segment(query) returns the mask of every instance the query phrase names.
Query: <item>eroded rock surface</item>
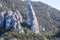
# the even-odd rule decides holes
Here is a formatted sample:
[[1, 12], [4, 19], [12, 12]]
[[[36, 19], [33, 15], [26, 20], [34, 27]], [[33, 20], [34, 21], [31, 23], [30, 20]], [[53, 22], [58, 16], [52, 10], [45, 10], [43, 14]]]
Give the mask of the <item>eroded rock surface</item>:
[[1, 27], [5, 27], [6, 29], [11, 28], [12, 28], [16, 31], [23, 32], [20, 30], [23, 30], [20, 24], [22, 21], [22, 17], [19, 11], [17, 10], [13, 12], [11, 9], [7, 9], [9, 10], [3, 11], [0, 13], [0, 23]]

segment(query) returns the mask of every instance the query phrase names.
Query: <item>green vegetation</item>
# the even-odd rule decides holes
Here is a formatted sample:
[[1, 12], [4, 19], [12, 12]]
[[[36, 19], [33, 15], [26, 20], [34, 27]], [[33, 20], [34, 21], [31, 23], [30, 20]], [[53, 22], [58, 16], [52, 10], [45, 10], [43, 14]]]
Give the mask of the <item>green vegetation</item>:
[[[54, 33], [50, 32], [51, 31], [47, 32], [44, 32], [37, 34], [34, 33], [27, 28], [24, 28], [24, 33], [20, 33], [15, 31], [11, 31], [7, 32], [0, 36], [8, 39], [10, 38], [14, 38], [21, 39], [25, 39], [28, 40], [26, 39], [31, 40], [33, 39], [34, 40], [35, 38], [43, 40], [51, 40], [55, 37], [52, 37], [58, 32]], [[56, 31], [57, 31], [57, 30], [56, 29]]]

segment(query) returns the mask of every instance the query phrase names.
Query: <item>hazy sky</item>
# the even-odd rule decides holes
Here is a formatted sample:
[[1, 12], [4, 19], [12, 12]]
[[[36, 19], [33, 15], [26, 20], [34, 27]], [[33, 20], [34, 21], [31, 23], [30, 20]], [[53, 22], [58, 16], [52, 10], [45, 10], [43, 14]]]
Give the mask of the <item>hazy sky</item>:
[[40, 1], [49, 5], [59, 10], [60, 10], [60, 0], [31, 0], [34, 1]]

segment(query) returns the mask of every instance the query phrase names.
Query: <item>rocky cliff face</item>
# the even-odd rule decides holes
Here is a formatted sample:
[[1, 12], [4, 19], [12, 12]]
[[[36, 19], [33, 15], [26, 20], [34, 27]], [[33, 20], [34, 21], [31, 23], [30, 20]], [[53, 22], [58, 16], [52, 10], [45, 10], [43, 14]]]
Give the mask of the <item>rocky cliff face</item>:
[[[2, 11], [4, 15], [3, 15], [4, 16], [2, 20], [2, 17], [1, 17], [1, 24], [4, 25], [6, 29], [9, 29], [9, 28], [14, 28], [15, 31], [19, 31], [19, 32], [22, 32], [23, 29], [22, 30], [21, 23], [22, 23], [22, 15], [20, 13], [19, 10], [16, 8], [16, 4], [13, 3], [11, 4], [11, 0], [9, 1], [7, 0], [4, 1], [4, 2], [7, 2], [9, 4], [9, 8], [8, 7], [2, 4], [3, 6], [2, 7], [3, 7], [3, 9], [5, 9], [5, 10]], [[27, 17], [29, 17], [30, 23], [31, 23], [31, 21], [33, 22], [31, 25], [34, 25], [31, 28], [32, 31], [36, 33], [40, 33], [38, 32], [39, 31], [39, 26], [38, 26], [38, 23], [35, 14], [32, 7], [31, 4], [29, 4], [30, 6], [29, 5], [27, 9], [30, 10], [30, 11], [27, 11], [34, 16], [33, 17], [31, 15], [29, 15]], [[32, 17], [34, 20], [30, 20]], [[13, 7], [12, 9], [11, 6]], [[5, 6], [4, 8], [3, 6]], [[29, 7], [31, 8], [29, 9]], [[2, 16], [1, 14], [0, 16]], [[2, 1], [3, 2], [3, 0]], [[13, 9], [13, 8], [15, 8]], [[4, 11], [6, 11], [4, 12]], [[30, 11], [32, 11], [30, 12]], [[14, 2], [15, 2], [15, 1]], [[7, 8], [8, 8], [8, 9]], [[6, 9], [7, 9], [7, 10]], [[31, 10], [30, 9], [31, 9]], [[30, 17], [29, 16], [30, 16]], [[3, 20], [4, 19], [4, 20]], [[3, 20], [3, 21], [2, 21]], [[27, 21], [28, 22], [28, 21]], [[3, 27], [3, 26], [2, 27]], [[33, 30], [34, 29], [34, 30]]]
[[[21, 30], [23, 30], [20, 24], [22, 21], [22, 17], [19, 11], [18, 10], [14, 11], [13, 11], [10, 9], [6, 10], [4, 10], [0, 12], [0, 27], [4, 27], [6, 29], [12, 28], [16, 31], [20, 32], [24, 32]], [[5, 9], [4, 6], [3, 9]]]
[[[3, 25], [3, 24], [8, 27], [10, 26], [11, 28], [13, 25], [16, 30], [19, 31], [21, 28], [21, 24], [19, 23], [24, 22], [25, 22], [27, 18], [27, 12], [28, 12], [26, 7], [27, 5], [25, 4], [28, 4], [24, 1], [22, 1], [18, 0], [20, 1], [13, 0], [7, 1], [9, 0], [0, 0], [0, 16], [1, 14], [0, 23], [2, 27]], [[50, 6], [41, 2], [31, 2], [33, 9], [35, 12], [39, 26], [41, 29], [40, 28], [41, 32], [48, 31], [52, 31], [52, 32], [56, 29], [54, 28], [60, 27], [60, 21], [59, 23], [60, 17], [60, 11], [56, 10], [58, 9], [53, 8]], [[16, 29], [16, 27], [17, 26], [20, 26], [18, 27], [17, 28], [17, 29]], [[6, 24], [4, 24], [5, 21]], [[11, 19], [11, 17], [12, 17], [12, 18]], [[20, 29], [18, 30], [17, 30], [18, 29]], [[22, 30], [23, 30], [24, 29], [22, 29]]]

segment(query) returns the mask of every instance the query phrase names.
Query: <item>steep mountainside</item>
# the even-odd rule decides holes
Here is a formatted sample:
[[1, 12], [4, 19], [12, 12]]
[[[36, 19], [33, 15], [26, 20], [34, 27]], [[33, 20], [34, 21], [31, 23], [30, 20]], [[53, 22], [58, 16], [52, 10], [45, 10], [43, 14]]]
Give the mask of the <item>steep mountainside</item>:
[[[38, 18], [39, 25], [43, 27], [47, 30], [50, 30], [54, 28], [54, 27], [58, 27], [60, 25], [59, 18], [60, 20], [60, 16], [58, 15], [60, 15], [60, 11], [54, 8], [53, 8], [50, 6], [41, 2], [31, 2], [33, 7], [36, 14], [37, 20]], [[22, 15], [25, 21], [27, 17], [26, 14], [27, 16], [26, 3], [27, 2], [19, 2], [17, 3], [16, 4], [16, 8], [20, 10], [20, 12]]]
[[[12, 16], [10, 16], [12, 12], [13, 18], [14, 18], [15, 21], [16, 21], [16, 25], [15, 26], [17, 25], [17, 26], [19, 26], [19, 27], [17, 27], [17, 29], [16, 30], [21, 32], [20, 29], [22, 28], [23, 29], [22, 32], [23, 32], [23, 30], [24, 30], [25, 33], [23, 33], [23, 34], [21, 33], [22, 35], [19, 34], [18, 32], [15, 33], [15, 31], [10, 31], [10, 32], [7, 32], [5, 33], [5, 31], [7, 31], [7, 30], [5, 30], [5, 27], [4, 26], [7, 26], [5, 24], [1, 26], [0, 24], [0, 34], [5, 33], [5, 34], [1, 35], [4, 36], [4, 35], [8, 37], [14, 36], [13, 37], [17, 37], [18, 36], [18, 39], [20, 37], [22, 38], [22, 37], [27, 37], [27, 36], [31, 37], [33, 35], [34, 38], [36, 36], [35, 33], [33, 33], [28, 29], [29, 27], [27, 26], [28, 28], [27, 29], [23, 27], [26, 27], [25, 24], [27, 18], [27, 14], [28, 12], [27, 12], [27, 4], [26, 1], [21, 1], [21, 0], [0, 0], [0, 16], [1, 18], [0, 18], [0, 20], [2, 20], [3, 21], [2, 23], [5, 22], [5, 21], [3, 21], [4, 20], [6, 19], [6, 21], [8, 21], [7, 23], [10, 22], [8, 21]], [[41, 2], [35, 2], [33, 1], [33, 2], [31, 1], [31, 4], [32, 4], [34, 12], [35, 11], [35, 15], [37, 15], [35, 17], [37, 17], [37, 20], [39, 24], [40, 30], [41, 32], [43, 32], [42, 35], [39, 36], [40, 37], [40, 36], [45, 39], [45, 36], [46, 38], [51, 38], [51, 35], [54, 35], [57, 32], [58, 29], [60, 29], [60, 11], [46, 4]], [[7, 15], [4, 15], [5, 14], [5, 12], [8, 12], [8, 14]], [[14, 22], [14, 21], [11, 22], [12, 25], [13, 25], [12, 22]], [[9, 16], [9, 18], [5, 16]], [[10, 21], [14, 19], [11, 19]], [[19, 21], [16, 21], [16, 19]], [[17, 25], [17, 22], [19, 25]], [[14, 12], [15, 14], [13, 14]], [[0, 21], [0, 23], [2, 22]], [[4, 29], [4, 31], [2, 29]], [[19, 14], [19, 13], [21, 13]], [[15, 16], [17, 16], [15, 17]], [[2, 18], [2, 17], [4, 17]], [[9, 24], [8, 25], [9, 26]], [[38, 37], [38, 35], [37, 36]], [[2, 17], [1, 17], [2, 16]], [[5, 17], [6, 17], [6, 18]], [[17, 17], [17, 18], [16, 17]], [[7, 19], [6, 19], [7, 18]], [[16, 19], [15, 18], [16, 18]], [[2, 27], [3, 26], [3, 27]], [[2, 28], [1, 27], [2, 27]], [[4, 27], [4, 28], [3, 27]], [[16, 28], [16, 27], [15, 27]], [[13, 30], [13, 29], [12, 30]], [[19, 29], [19, 30], [18, 29]], [[45, 32], [45, 33], [44, 33]], [[6, 34], [6, 35], [5, 35]], [[10, 35], [9, 35], [10, 34]], [[22, 37], [21, 37], [22, 36]], [[33, 39], [33, 38], [32, 39]]]
[[[54, 8], [53, 8], [50, 6], [41, 2], [31, 2], [33, 7], [36, 14], [36, 16], [38, 20], [39, 25], [47, 30], [51, 30], [50, 31], [53, 29], [55, 28], [53, 27], [59, 27], [60, 25], [60, 11]], [[9, 0], [11, 1], [5, 0], [7, 1], [2, 0], [2, 2], [1, 1], [0, 4], [1, 2], [3, 6], [3, 7], [0, 8], [1, 10], [0, 11], [10, 9], [12, 9], [14, 12], [17, 8], [19, 10], [23, 18], [23, 22], [26, 20], [27, 16], [27, 12], [26, 8], [27, 10], [26, 5], [27, 3], [23, 1], [19, 1], [19, 0], [16, 2], [16, 0]], [[2, 8], [5, 7], [7, 9]]]

